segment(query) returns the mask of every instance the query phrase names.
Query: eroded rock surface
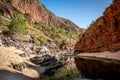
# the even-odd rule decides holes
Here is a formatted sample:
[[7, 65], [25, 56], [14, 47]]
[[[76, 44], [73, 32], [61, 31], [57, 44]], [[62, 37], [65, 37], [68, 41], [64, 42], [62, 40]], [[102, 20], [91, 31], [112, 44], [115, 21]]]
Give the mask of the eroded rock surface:
[[41, 4], [39, 0], [12, 0], [11, 5], [17, 9], [21, 12], [27, 15], [28, 16], [30, 16], [30, 21], [33, 22], [39, 22], [52, 25], [55, 26], [56, 26], [60, 27], [61, 25], [61, 27], [66, 26], [67, 26], [66, 29], [70, 29], [75, 31], [79, 31], [79, 27], [72, 22], [70, 20], [58, 17], [48, 10], [47, 9], [43, 4]]
[[110, 51], [114, 52], [120, 50], [120, 0], [114, 0], [112, 5], [106, 9], [103, 16], [99, 18], [89, 26], [89, 27], [83, 34], [78, 37], [80, 37], [75, 46], [75, 51], [78, 52], [76, 51], [81, 52], [93, 52], [106, 51]]

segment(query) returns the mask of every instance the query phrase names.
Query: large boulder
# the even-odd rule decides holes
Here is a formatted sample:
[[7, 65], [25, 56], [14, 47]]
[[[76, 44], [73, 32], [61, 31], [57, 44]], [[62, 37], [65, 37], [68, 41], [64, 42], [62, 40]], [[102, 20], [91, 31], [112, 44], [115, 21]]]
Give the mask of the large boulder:
[[45, 70], [42, 74], [48, 75], [52, 74], [50, 75], [54, 75], [55, 71], [63, 66], [64, 64], [56, 59], [55, 57], [47, 54], [48, 55], [46, 55], [39, 57], [34, 57], [30, 59], [31, 62], [35, 64], [40, 66], [45, 67]]

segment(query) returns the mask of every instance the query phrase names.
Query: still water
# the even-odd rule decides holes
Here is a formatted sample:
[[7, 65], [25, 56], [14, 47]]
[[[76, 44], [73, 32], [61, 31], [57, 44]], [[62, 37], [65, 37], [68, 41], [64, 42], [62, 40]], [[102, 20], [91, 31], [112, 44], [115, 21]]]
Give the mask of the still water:
[[78, 69], [77, 69], [75, 64], [70, 64], [68, 65], [67, 65], [63, 67], [56, 71], [56, 73], [52, 76], [40, 76], [42, 77], [38, 80], [93, 80], [91, 79], [87, 79], [80, 76], [80, 73]]

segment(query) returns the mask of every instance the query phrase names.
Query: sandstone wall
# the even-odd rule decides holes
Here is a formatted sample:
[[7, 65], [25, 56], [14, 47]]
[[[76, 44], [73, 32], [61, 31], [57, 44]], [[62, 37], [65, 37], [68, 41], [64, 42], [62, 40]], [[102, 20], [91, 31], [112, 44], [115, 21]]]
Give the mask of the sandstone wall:
[[102, 17], [98, 18], [95, 22], [93, 22], [85, 32], [79, 36], [79, 40], [77, 42], [75, 46], [75, 52], [92, 52], [107, 51], [114, 51], [112, 52], [120, 50], [120, 0], [114, 0], [112, 5], [110, 7], [106, 8], [106, 9]]

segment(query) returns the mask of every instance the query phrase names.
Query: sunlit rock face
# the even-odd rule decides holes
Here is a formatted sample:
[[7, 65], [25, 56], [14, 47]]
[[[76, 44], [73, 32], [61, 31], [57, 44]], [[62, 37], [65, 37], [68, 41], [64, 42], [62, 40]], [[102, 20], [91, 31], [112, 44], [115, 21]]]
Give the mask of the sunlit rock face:
[[89, 26], [89, 27], [83, 34], [78, 37], [80, 37], [75, 46], [75, 52], [92, 52], [107, 51], [112, 51], [112, 52], [120, 50], [120, 0], [114, 0], [112, 5], [110, 7], [106, 8], [105, 12], [104, 12], [102, 17], [99, 18]]
[[47, 24], [54, 26], [64, 27], [67, 26], [67, 30], [69, 27], [70, 29], [78, 32], [79, 31], [80, 31], [79, 27], [72, 22], [70, 20], [58, 17], [55, 15], [50, 11], [42, 4], [41, 3], [39, 0], [12, 0], [11, 5], [12, 3], [12, 7], [13, 6], [21, 12], [27, 15], [29, 15], [31, 20], [29, 21], [34, 22], [39, 22]]
[[20, 11], [20, 12], [25, 13], [30, 15], [32, 21], [37, 22], [41, 21], [45, 23], [49, 22], [48, 21], [49, 15], [47, 10], [40, 2], [39, 4], [39, 0], [13, 0], [12, 3], [12, 5]]

